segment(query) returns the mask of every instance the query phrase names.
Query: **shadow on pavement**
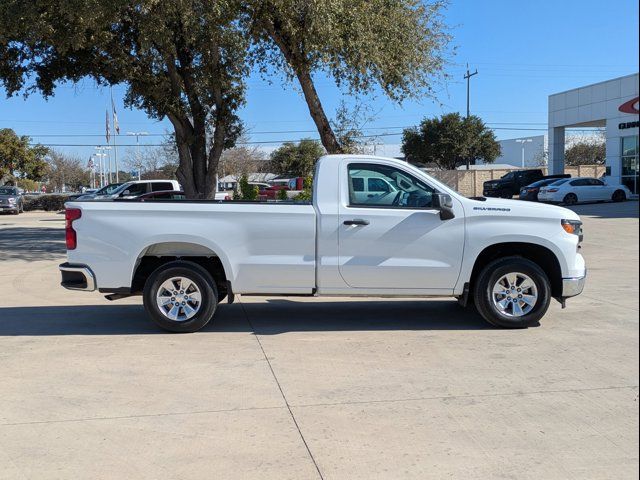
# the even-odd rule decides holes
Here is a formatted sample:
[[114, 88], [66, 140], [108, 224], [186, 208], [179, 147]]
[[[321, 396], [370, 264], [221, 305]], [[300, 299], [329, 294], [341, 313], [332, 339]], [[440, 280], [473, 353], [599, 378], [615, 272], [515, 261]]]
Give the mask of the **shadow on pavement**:
[[4, 261], [19, 260], [30, 261], [53, 260], [58, 259], [64, 256], [66, 252], [65, 239], [65, 234], [64, 230], [60, 228], [40, 227], [35, 228], [27, 227], [12, 227], [0, 229], [0, 262]]
[[599, 218], [607, 218], [611, 219], [620, 218], [639, 218], [639, 202], [634, 200], [621, 203], [600, 203], [582, 204], [570, 207], [571, 210], [582, 216], [591, 216]]
[[[474, 330], [490, 328], [477, 313], [470, 309], [462, 309], [453, 301], [354, 301], [302, 302], [280, 299], [271, 299], [264, 303], [222, 304], [213, 321], [202, 330], [206, 332], [252, 332], [244, 313], [250, 318], [257, 335], [272, 335], [290, 332], [340, 331], [449, 330]], [[156, 327], [146, 314], [142, 305], [114, 305], [15, 307], [0, 308], [0, 336], [96, 335], [149, 335], [166, 333]]]

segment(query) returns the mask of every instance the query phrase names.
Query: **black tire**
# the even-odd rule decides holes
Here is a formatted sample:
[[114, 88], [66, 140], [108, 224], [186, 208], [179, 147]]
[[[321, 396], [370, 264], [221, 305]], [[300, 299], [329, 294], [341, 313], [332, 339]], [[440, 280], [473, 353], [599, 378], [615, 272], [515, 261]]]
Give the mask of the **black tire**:
[[500, 198], [508, 199], [512, 199], [513, 198], [513, 194], [507, 190], [502, 190], [500, 194]]
[[578, 202], [578, 196], [572, 193], [569, 193], [564, 197], [563, 202], [566, 205], [576, 205]]
[[622, 190], [617, 190], [613, 193], [612, 197], [612, 201], [618, 203], [626, 201], [626, 193]]
[[[187, 333], [198, 331], [210, 322], [215, 312], [218, 304], [218, 292], [214, 280], [206, 269], [196, 263], [187, 261], [174, 261], [161, 266], [150, 275], [145, 284], [143, 294], [143, 301], [145, 309], [153, 321], [161, 328], [170, 332]], [[201, 294], [201, 301], [199, 309], [193, 317], [182, 321], [170, 319], [166, 314], [162, 312], [156, 301], [156, 296], [163, 283], [173, 277], [183, 277], [194, 283]]]
[[[537, 324], [547, 311], [551, 300], [551, 288], [549, 280], [546, 274], [536, 263], [521, 257], [514, 256], [496, 260], [488, 264], [480, 273], [473, 287], [473, 297], [477, 310], [485, 320], [495, 326], [506, 328], [525, 328]], [[525, 315], [517, 317], [504, 314], [493, 303], [493, 287], [503, 276], [510, 273], [521, 273], [527, 275], [534, 283], [538, 293], [538, 298], [532, 310]]]

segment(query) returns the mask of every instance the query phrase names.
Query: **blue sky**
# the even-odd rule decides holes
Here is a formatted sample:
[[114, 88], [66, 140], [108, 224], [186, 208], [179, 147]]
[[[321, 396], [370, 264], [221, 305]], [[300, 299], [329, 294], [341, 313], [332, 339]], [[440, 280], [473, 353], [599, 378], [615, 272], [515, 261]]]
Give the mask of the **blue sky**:
[[[545, 133], [547, 118], [547, 98], [550, 94], [628, 74], [638, 72], [638, 2], [634, 0], [615, 0], [607, 2], [591, 0], [520, 1], [498, 0], [452, 0], [446, 14], [456, 50], [447, 69], [450, 79], [440, 87], [437, 99], [410, 100], [399, 106], [379, 96], [363, 99], [378, 116], [366, 126], [366, 134], [382, 134], [378, 153], [394, 154], [401, 135], [391, 135], [419, 122], [422, 118], [455, 111], [464, 113], [466, 108], [465, 63], [480, 73], [472, 79], [471, 111], [490, 125], [500, 139]], [[29, 135], [36, 141], [85, 158], [95, 151], [93, 146], [104, 142], [105, 109], [109, 106], [109, 89], [96, 89], [92, 81], [87, 80], [78, 85], [62, 85], [48, 101], [36, 95], [26, 98], [0, 99], [0, 128], [13, 128], [18, 134]], [[264, 142], [265, 148], [273, 148], [277, 141], [317, 136], [303, 99], [294, 85], [285, 85], [276, 77], [271, 85], [256, 76], [250, 79], [247, 102], [241, 113], [253, 142]], [[113, 90], [122, 133], [139, 131], [160, 134], [170, 129], [170, 123], [149, 120], [143, 112], [125, 109], [121, 103], [125, 87], [117, 86]], [[341, 99], [351, 103], [351, 99], [336, 89], [329, 79], [318, 78], [318, 89], [327, 111], [332, 116]], [[150, 136], [141, 138], [141, 144], [158, 144], [163, 137]], [[120, 136], [118, 144], [135, 144], [134, 138]], [[131, 148], [119, 147], [120, 158]]]

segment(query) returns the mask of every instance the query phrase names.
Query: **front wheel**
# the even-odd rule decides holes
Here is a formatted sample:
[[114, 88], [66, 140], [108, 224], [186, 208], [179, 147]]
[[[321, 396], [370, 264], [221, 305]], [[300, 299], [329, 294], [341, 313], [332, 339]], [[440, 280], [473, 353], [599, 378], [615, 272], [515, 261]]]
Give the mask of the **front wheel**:
[[193, 262], [183, 261], [175, 261], [166, 264], [155, 270], [146, 281], [143, 294], [143, 301], [146, 311], [156, 324], [163, 329], [173, 332], [194, 332], [204, 327], [212, 318], [216, 310], [218, 302], [218, 292], [214, 281], [209, 272], [199, 265]]
[[551, 289], [549, 279], [543, 270], [535, 263], [521, 257], [509, 257], [493, 261], [482, 270], [475, 283], [473, 293], [475, 303], [478, 310], [484, 319], [495, 326], [507, 328], [524, 328], [537, 324], [547, 311], [551, 300]]

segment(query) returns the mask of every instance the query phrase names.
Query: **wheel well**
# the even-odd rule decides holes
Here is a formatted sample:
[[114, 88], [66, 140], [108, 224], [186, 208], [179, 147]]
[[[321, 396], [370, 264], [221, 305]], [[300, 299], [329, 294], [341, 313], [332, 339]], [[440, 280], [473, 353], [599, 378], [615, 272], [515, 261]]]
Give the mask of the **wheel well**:
[[227, 278], [222, 264], [219, 258], [215, 256], [144, 256], [141, 257], [133, 275], [131, 291], [134, 294], [140, 294], [144, 288], [147, 279], [151, 273], [164, 264], [178, 260], [188, 261], [196, 263], [206, 269], [212, 276], [215, 282], [220, 295], [227, 293]]
[[547, 248], [539, 245], [528, 243], [511, 242], [492, 245], [484, 249], [477, 258], [473, 269], [469, 285], [473, 285], [477, 277], [485, 266], [496, 259], [511, 256], [518, 256], [529, 260], [537, 264], [547, 275], [551, 284], [552, 296], [558, 299], [562, 294], [562, 276], [560, 264], [555, 254]]

